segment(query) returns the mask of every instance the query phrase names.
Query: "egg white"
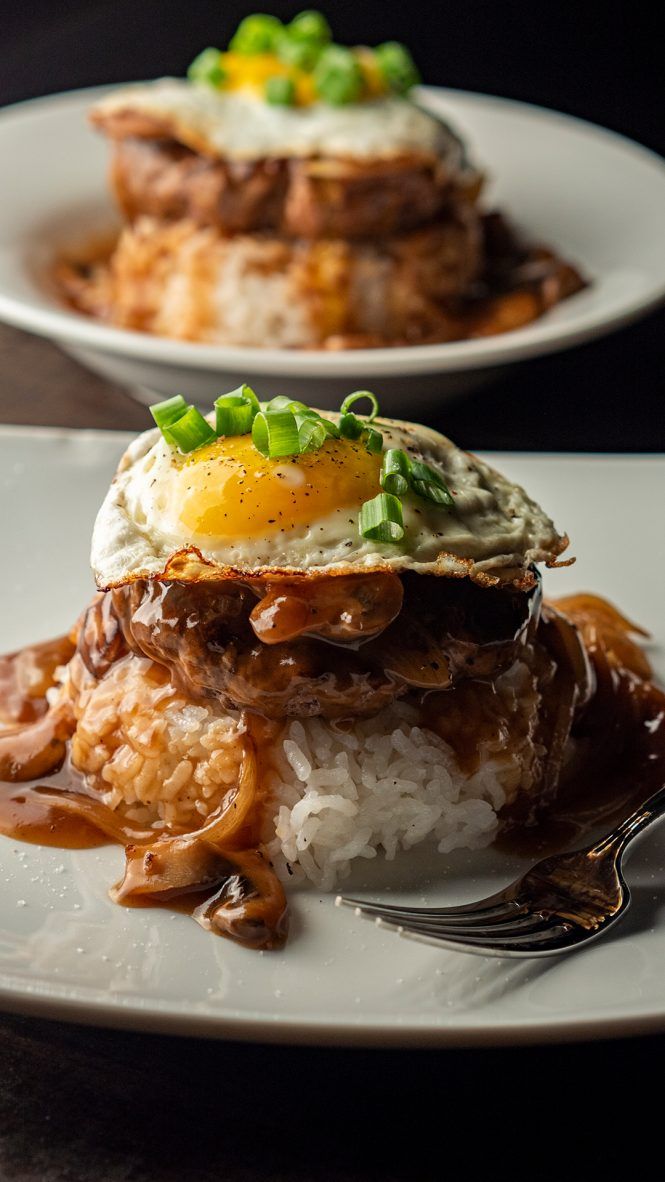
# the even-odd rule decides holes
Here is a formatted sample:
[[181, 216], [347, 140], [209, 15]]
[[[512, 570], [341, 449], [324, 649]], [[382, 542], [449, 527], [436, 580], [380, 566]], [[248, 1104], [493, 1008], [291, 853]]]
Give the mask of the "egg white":
[[460, 163], [463, 153], [460, 141], [442, 121], [407, 98], [390, 97], [337, 107], [321, 102], [302, 107], [273, 106], [248, 92], [224, 92], [176, 78], [166, 78], [143, 84], [119, 88], [95, 105], [92, 112], [93, 121], [128, 111], [146, 115], [163, 123], [175, 138], [195, 151], [236, 160], [251, 160], [282, 157], [341, 156], [364, 159], [388, 158], [405, 153], [421, 153], [437, 157], [454, 157], [454, 163]]
[[379, 424], [385, 447], [400, 447], [439, 470], [454, 495], [455, 509], [446, 510], [409, 493], [403, 498], [404, 538], [398, 543], [377, 543], [359, 536], [357, 520], [359, 506], [339, 508], [326, 515], [309, 517], [293, 528], [264, 537], [210, 537], [184, 532], [179, 516], [180, 506], [175, 453], [156, 428], [141, 435], [128, 447], [98, 515], [93, 533], [91, 561], [97, 584], [102, 589], [143, 577], [227, 577], [235, 573], [258, 576], [342, 574], [374, 570], [408, 570], [452, 576], [470, 575], [480, 581], [521, 581], [532, 562], [554, 562], [567, 544], [543, 510], [520, 488], [437, 432], [423, 426], [386, 419]]

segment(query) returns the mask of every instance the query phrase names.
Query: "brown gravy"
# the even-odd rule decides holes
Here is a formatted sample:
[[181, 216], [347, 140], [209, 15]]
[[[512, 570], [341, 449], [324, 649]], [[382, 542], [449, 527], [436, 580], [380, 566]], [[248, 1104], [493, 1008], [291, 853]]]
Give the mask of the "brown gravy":
[[665, 694], [652, 684], [640, 699], [638, 712], [627, 711], [621, 729], [613, 731], [600, 725], [579, 741], [585, 747], [571, 772], [564, 776], [556, 796], [531, 826], [505, 823], [496, 842], [499, 849], [535, 858], [583, 843], [586, 835], [598, 828], [610, 830], [642, 802], [665, 784]]
[[[249, 713], [245, 753], [237, 788], [229, 792], [217, 813], [197, 833], [161, 833], [137, 828], [102, 803], [68, 761], [68, 740], [75, 722], [63, 711], [42, 709], [31, 689], [21, 704], [15, 672], [20, 665], [16, 654], [2, 661], [3, 716], [27, 720], [0, 733], [0, 832], [14, 839], [78, 850], [118, 841], [126, 848], [125, 877], [111, 890], [111, 898], [127, 906], [163, 906], [191, 914], [202, 927], [253, 948], [281, 948], [287, 933], [286, 897], [274, 871], [260, 851], [255, 821], [262, 777], [262, 752], [278, 731], [279, 723]], [[593, 690], [581, 690], [572, 731], [575, 753], [555, 790], [526, 815], [522, 805], [505, 809], [498, 847], [535, 858], [578, 841], [595, 825], [611, 826], [665, 782], [665, 693], [650, 680], [646, 657], [630, 636], [638, 630], [609, 605], [590, 596], [574, 596], [557, 603], [569, 629], [571, 620], [581, 635], [593, 676]], [[34, 646], [25, 660], [43, 673], [44, 692], [55, 668], [73, 650], [70, 640]], [[459, 757], [471, 768], [479, 733], [461, 735]], [[435, 704], [440, 695], [432, 695], [423, 702], [423, 723], [435, 727]], [[477, 726], [493, 724], [490, 710], [485, 719], [476, 711]]]
[[53, 683], [53, 676], [56, 668], [67, 663], [73, 654], [76, 644], [67, 636], [26, 647], [18, 652], [0, 656], [0, 722], [20, 724], [32, 722], [47, 712], [46, 691]]
[[[27, 678], [28, 689], [21, 702], [19, 670], [28, 666], [42, 671], [43, 693], [53, 684], [55, 668], [71, 657], [75, 647], [66, 637], [12, 655], [2, 661], [4, 699], [0, 699], [0, 717], [27, 720], [0, 731], [0, 833], [14, 839], [58, 848], [83, 849], [118, 842], [126, 848], [125, 877], [111, 890], [111, 897], [127, 906], [163, 906], [191, 914], [202, 927], [252, 948], [280, 948], [288, 933], [286, 901], [279, 880], [259, 850], [250, 809], [256, 798], [258, 771], [254, 737], [249, 736], [237, 790], [228, 793], [219, 817], [211, 819], [197, 834], [162, 834], [139, 828], [117, 814], [89, 791], [83, 778], [70, 764], [67, 748], [76, 723], [66, 708], [39, 709], [34, 706], [33, 678]], [[263, 734], [261, 726], [252, 727], [252, 736]]]

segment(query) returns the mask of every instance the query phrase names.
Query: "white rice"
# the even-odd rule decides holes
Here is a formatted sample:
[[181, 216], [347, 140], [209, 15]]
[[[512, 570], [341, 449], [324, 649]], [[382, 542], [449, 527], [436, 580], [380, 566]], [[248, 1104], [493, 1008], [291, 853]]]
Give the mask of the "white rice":
[[[465, 770], [451, 745], [419, 724], [419, 713], [412, 705], [397, 701], [374, 717], [343, 725], [314, 718], [287, 722], [264, 755], [265, 780], [264, 844], [284, 881], [307, 880], [326, 891], [348, 874], [354, 861], [384, 854], [387, 859], [424, 841], [434, 841], [442, 855], [459, 848], [474, 849], [490, 844], [498, 829], [497, 811], [520, 791], [528, 791], [537, 780], [540, 749], [534, 739], [540, 696], [528, 663], [519, 662], [495, 684], [492, 700], [498, 726], [486, 729], [478, 744], [475, 770]], [[146, 660], [135, 658], [117, 663], [99, 683], [90, 677], [76, 656], [64, 672], [62, 691], [71, 698], [78, 724], [72, 744], [72, 759], [107, 805], [130, 819], [162, 831], [172, 826], [197, 829], [216, 809], [240, 773], [245, 728], [240, 715], [212, 702], [193, 704], [170, 684], [165, 674]], [[451, 738], [457, 725], [451, 691]]]
[[316, 719], [292, 722], [275, 757], [276, 770], [269, 788], [278, 807], [271, 820], [275, 833], [267, 848], [278, 870], [308, 878], [325, 891], [350, 872], [353, 859], [373, 859], [382, 851], [387, 859], [427, 839], [434, 839], [441, 854], [460, 848], [474, 849], [489, 845], [498, 830], [497, 812], [507, 799], [502, 777], [512, 778], [514, 757], [484, 759], [476, 772], [465, 776], [451, 747], [431, 732], [418, 727], [416, 710], [398, 702], [374, 718], [358, 722], [347, 732]]
[[81, 310], [124, 327], [173, 338], [247, 347], [335, 347], [347, 337], [400, 340], [414, 330], [427, 335], [451, 332], [439, 301], [467, 288], [481, 263], [477, 217], [470, 207], [459, 219], [436, 224], [427, 230], [393, 239], [390, 251], [383, 242], [354, 242], [341, 239], [298, 241], [262, 234], [240, 234], [229, 238], [210, 227], [199, 227], [187, 219], [168, 223], [144, 216], [123, 229], [109, 262], [101, 262], [82, 275], [65, 263], [58, 273], [68, 295]]

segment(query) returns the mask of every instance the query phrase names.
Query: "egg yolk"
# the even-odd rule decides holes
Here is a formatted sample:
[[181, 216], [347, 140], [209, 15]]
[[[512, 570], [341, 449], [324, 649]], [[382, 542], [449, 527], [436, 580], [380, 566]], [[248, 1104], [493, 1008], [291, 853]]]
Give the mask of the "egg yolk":
[[358, 511], [362, 503], [380, 493], [381, 456], [369, 454], [362, 442], [345, 439], [330, 439], [317, 451], [280, 459], [267, 459], [258, 452], [249, 436], [223, 437], [177, 461], [178, 473], [174, 489], [180, 524], [189, 535], [230, 539], [265, 537], [313, 525], [337, 510]]
[[[286, 77], [291, 79], [295, 88], [296, 105], [305, 106], [315, 103], [318, 97], [311, 72], [284, 62], [275, 53], [243, 54], [227, 52], [220, 56], [225, 76], [220, 88], [226, 91], [251, 91], [263, 99], [267, 80], [274, 77]], [[379, 97], [387, 93], [388, 87], [371, 50], [357, 46], [354, 52], [363, 77], [365, 97], [372, 98]]]
[[266, 82], [273, 77], [288, 77], [294, 82], [297, 105], [308, 105], [317, 99], [311, 75], [300, 69], [282, 62], [276, 54], [269, 53], [248, 55], [228, 52], [222, 55], [222, 63], [225, 75], [222, 89], [229, 91], [251, 90], [262, 98]]

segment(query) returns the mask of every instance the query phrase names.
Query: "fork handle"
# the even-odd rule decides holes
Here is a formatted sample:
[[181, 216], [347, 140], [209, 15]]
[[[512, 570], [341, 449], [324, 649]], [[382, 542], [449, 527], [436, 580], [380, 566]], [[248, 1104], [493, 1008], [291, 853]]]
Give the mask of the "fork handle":
[[612, 846], [617, 854], [622, 853], [630, 842], [655, 822], [665, 816], [665, 784], [657, 792], [652, 795], [605, 837], [592, 847], [592, 851], [598, 854], [607, 853]]

